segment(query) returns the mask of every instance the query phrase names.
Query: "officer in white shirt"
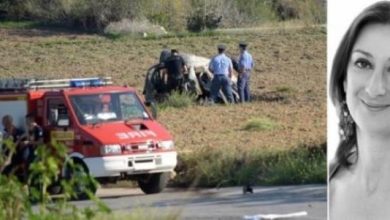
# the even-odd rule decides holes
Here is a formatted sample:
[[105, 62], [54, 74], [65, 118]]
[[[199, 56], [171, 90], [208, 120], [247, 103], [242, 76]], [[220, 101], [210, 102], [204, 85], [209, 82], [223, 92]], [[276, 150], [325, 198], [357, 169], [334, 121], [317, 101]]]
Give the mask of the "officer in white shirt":
[[218, 93], [221, 88], [227, 99], [231, 104], [233, 101], [233, 99], [231, 83], [231, 79], [233, 68], [232, 62], [230, 58], [226, 56], [224, 52], [226, 48], [225, 45], [218, 45], [218, 55], [214, 56], [211, 60], [209, 65], [209, 69], [214, 75], [213, 79], [211, 83], [211, 97], [214, 102], [218, 99]]

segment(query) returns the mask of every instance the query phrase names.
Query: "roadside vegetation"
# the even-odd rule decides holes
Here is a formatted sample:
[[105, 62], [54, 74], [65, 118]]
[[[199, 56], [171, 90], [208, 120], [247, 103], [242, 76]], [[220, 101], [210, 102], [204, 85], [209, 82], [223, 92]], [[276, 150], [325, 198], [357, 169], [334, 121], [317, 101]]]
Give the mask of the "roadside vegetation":
[[[96, 182], [86, 174], [64, 179], [57, 179], [64, 161], [68, 161], [66, 147], [59, 144], [55, 144], [51, 147], [42, 145], [37, 148], [37, 158], [31, 165], [31, 171], [27, 183], [21, 182], [15, 175], [6, 176], [0, 173], [0, 219], [14, 220], [18, 219], [41, 220], [76, 220], [93, 219], [98, 220], [109, 219], [113, 220], [118, 219], [153, 219], [172, 220], [179, 219], [180, 212], [172, 210], [172, 212], [163, 215], [150, 208], [136, 208], [130, 213], [113, 213], [109, 207], [91, 192], [87, 189], [84, 189], [88, 196], [85, 198], [93, 201], [91, 206], [80, 207], [71, 203], [72, 200], [77, 199], [74, 188], [77, 184], [89, 184], [91, 180], [97, 186]], [[2, 152], [9, 151], [10, 155], [0, 154], [0, 172], [4, 169], [9, 159], [15, 151], [15, 147], [13, 143], [7, 140], [2, 148]], [[57, 181], [61, 181], [62, 193], [54, 197], [48, 193], [48, 187]], [[52, 153], [52, 149], [56, 152], [56, 156]], [[73, 164], [74, 168], [77, 169], [77, 166]]]
[[[60, 184], [63, 189], [63, 193], [61, 197], [54, 200], [48, 192], [48, 187], [57, 181], [59, 181], [58, 176], [61, 171], [61, 166], [63, 163], [63, 159], [67, 157], [67, 151], [65, 147], [55, 143], [52, 148], [45, 146], [38, 146], [37, 151], [37, 159], [31, 165], [30, 171], [27, 182], [21, 181], [15, 175], [6, 176], [0, 173], [0, 219], [55, 219], [59, 220], [66, 219], [91, 219], [99, 213], [106, 214], [110, 212], [109, 208], [96, 197], [87, 189], [84, 191], [88, 194], [88, 198], [95, 202], [95, 207], [79, 208], [69, 202], [72, 198], [76, 198], [74, 187], [78, 184], [93, 181], [93, 184], [97, 184], [94, 180], [87, 175], [80, 176], [70, 179], [62, 179]], [[4, 169], [9, 159], [15, 151], [15, 146], [11, 141], [7, 140], [2, 143], [2, 152], [8, 151], [10, 155], [0, 154], [0, 172]], [[52, 153], [52, 149], [56, 152], [56, 156]]]
[[[44, 25], [48, 24], [93, 31], [111, 33], [157, 33], [190, 31], [196, 32], [218, 28], [249, 27], [271, 22], [298, 19], [310, 24], [316, 23], [320, 24], [326, 22], [325, 0], [220, 0], [207, 1], [201, 0], [104, 0], [100, 1], [86, 0], [23, 0], [19, 1], [9, 0], [1, 0], [0, 5], [0, 19], [37, 21]], [[165, 27], [160, 30], [160, 26]]]
[[270, 149], [266, 150], [262, 149], [255, 149], [242, 151], [241, 147], [235, 147], [211, 148], [205, 147], [196, 149], [192, 152], [184, 153], [180, 155], [181, 162], [177, 168], [177, 177], [173, 180], [173, 184], [184, 186], [220, 187], [227, 186], [240, 186], [248, 184], [253, 185], [278, 185], [295, 184], [326, 183], [326, 145], [320, 147], [314, 146], [299, 146], [295, 148], [287, 150]]

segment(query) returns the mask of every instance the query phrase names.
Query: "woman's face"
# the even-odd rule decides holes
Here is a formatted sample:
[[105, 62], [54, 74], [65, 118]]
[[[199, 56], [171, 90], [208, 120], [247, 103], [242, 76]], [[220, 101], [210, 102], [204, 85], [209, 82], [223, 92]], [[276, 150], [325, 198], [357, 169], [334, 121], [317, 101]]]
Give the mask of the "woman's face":
[[376, 24], [372, 24], [363, 28], [354, 45], [348, 65], [347, 70], [347, 76], [344, 82], [344, 88], [347, 95], [347, 104], [352, 117], [360, 130], [368, 131], [372, 132], [390, 134], [390, 25]]

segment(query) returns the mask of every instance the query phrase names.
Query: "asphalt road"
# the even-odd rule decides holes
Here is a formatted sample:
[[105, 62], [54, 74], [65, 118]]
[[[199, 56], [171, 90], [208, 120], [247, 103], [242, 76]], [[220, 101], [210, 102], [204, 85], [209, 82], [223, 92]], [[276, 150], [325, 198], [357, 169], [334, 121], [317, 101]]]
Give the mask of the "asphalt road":
[[[104, 189], [99, 189], [97, 194], [113, 211], [124, 212], [129, 212], [133, 210], [146, 207], [152, 209], [158, 213], [170, 213], [174, 212], [179, 213], [182, 219], [242, 219], [246, 216], [252, 216], [260, 214], [285, 214], [306, 211], [308, 216], [293, 219], [309, 219], [313, 220], [326, 219], [327, 208], [326, 195], [326, 185], [301, 185], [297, 186], [263, 187], [254, 187], [254, 194], [244, 194], [241, 187], [234, 187], [215, 189], [206, 189], [188, 190], [169, 188], [159, 194], [151, 195], [145, 195], [138, 189], [116, 188]], [[74, 203], [80, 207], [90, 206], [92, 201], [79, 201]]]

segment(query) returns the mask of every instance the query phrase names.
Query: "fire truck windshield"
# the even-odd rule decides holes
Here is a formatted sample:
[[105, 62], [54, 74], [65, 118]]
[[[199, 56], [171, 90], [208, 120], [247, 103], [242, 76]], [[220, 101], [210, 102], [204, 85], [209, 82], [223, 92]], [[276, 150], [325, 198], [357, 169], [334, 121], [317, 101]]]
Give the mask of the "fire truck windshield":
[[149, 117], [140, 101], [134, 93], [105, 93], [103, 94], [81, 95], [74, 95], [70, 96], [71, 101], [73, 109], [76, 113], [78, 119], [81, 124], [95, 124], [99, 122], [110, 121], [119, 121], [135, 119], [145, 119], [149, 118]]

